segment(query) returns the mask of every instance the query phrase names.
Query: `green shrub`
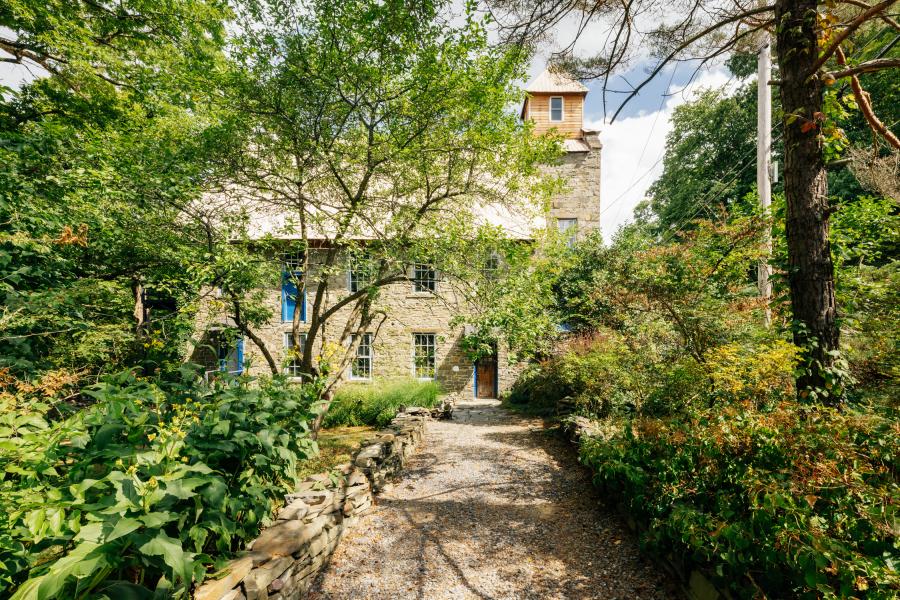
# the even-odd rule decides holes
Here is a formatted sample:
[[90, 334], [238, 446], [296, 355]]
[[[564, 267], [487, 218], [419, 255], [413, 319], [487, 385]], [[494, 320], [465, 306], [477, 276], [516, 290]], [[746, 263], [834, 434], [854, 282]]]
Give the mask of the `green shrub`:
[[93, 594], [144, 597], [145, 590], [158, 589], [166, 596], [185, 597], [193, 581], [201, 581], [214, 559], [238, 549], [270, 521], [276, 504], [296, 485], [297, 462], [315, 453], [316, 447], [306, 432], [313, 386], [291, 387], [279, 380], [253, 388], [233, 379], [211, 387], [198, 383], [197, 374], [185, 366], [179, 381], [139, 378], [128, 372], [108, 378], [84, 391], [95, 403], [64, 418], [49, 419], [60, 411], [51, 402], [28, 393], [24, 386], [0, 393], [0, 472], [5, 473], [0, 484], [0, 594], [19, 599], [87, 596]]
[[784, 402], [770, 411], [758, 411], [749, 404], [698, 411], [694, 418], [636, 418], [611, 439], [585, 439], [581, 447], [582, 460], [595, 472], [595, 481], [605, 493], [621, 502], [637, 520], [650, 525], [640, 540], [648, 550], [662, 555], [683, 557], [687, 567], [704, 566], [721, 588], [728, 588], [736, 597], [805, 598], [896, 598], [900, 590], [900, 539], [898, 531], [900, 444], [897, 415], [881, 416], [871, 409], [838, 411], [822, 408], [804, 415], [792, 403]]
[[411, 379], [400, 379], [364, 384], [350, 383], [339, 388], [323, 422], [325, 427], [368, 425], [384, 427], [393, 419], [401, 406], [415, 406], [430, 407], [435, 406], [442, 391], [438, 383], [431, 381], [419, 381]]

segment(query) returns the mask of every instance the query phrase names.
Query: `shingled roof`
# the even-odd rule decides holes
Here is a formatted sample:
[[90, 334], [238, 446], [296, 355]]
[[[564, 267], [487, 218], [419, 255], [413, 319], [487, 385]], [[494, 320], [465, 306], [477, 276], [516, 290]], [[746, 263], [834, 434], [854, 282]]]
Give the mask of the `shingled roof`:
[[529, 93], [587, 93], [588, 89], [586, 86], [565, 74], [558, 72], [552, 72], [548, 69], [546, 69], [526, 86], [525, 91]]

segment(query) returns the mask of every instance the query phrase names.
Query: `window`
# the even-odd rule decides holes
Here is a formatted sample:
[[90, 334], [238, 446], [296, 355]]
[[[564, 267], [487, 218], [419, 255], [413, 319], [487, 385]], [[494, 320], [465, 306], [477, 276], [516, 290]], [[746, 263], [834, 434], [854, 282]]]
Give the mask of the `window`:
[[500, 259], [498, 255], [492, 252], [486, 259], [482, 269], [482, 273], [487, 280], [492, 280], [497, 278], [500, 265]]
[[[372, 375], [373, 361], [372, 334], [366, 333], [360, 336], [355, 358], [351, 365], [350, 379], [371, 379]], [[353, 342], [356, 342], [358, 336], [354, 336]]]
[[564, 109], [563, 111], [564, 102], [563, 97], [560, 96], [550, 97], [550, 122], [563, 122]]
[[572, 247], [576, 241], [577, 223], [577, 218], [557, 218], [557, 227], [559, 232], [566, 240], [567, 246]]
[[281, 254], [282, 270], [285, 272], [299, 272], [303, 270], [305, 256], [302, 251], [289, 251]]
[[372, 267], [370, 257], [366, 255], [361, 256], [354, 256], [350, 258], [349, 273], [349, 282], [348, 286], [351, 293], [355, 293], [372, 283]]
[[282, 269], [282, 287], [281, 291], [282, 303], [282, 322], [292, 322], [297, 302], [300, 301], [300, 322], [306, 322], [306, 296], [305, 289], [301, 295], [297, 285], [302, 283], [302, 270], [305, 258], [303, 252], [286, 252], [281, 255]]
[[413, 339], [414, 351], [413, 356], [414, 376], [421, 379], [434, 379], [435, 373], [435, 363], [436, 335], [432, 333], [413, 333]]
[[239, 375], [243, 373], [244, 367], [244, 342], [243, 337], [239, 337], [230, 344], [224, 342], [217, 347], [219, 371]]
[[414, 265], [414, 292], [436, 292], [436, 272], [431, 265], [418, 263]]
[[[284, 332], [284, 339], [285, 359], [284, 374], [290, 377], [302, 377], [302, 372], [301, 367], [302, 347], [295, 350], [293, 343], [293, 337], [291, 332]], [[300, 335], [300, 340], [301, 344], [305, 345], [307, 337], [305, 333]]]

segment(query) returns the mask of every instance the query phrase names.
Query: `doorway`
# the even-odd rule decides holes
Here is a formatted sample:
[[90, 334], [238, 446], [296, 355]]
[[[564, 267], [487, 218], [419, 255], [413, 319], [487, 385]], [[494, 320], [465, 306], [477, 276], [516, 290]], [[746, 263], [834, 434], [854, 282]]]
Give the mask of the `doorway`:
[[497, 397], [498, 372], [498, 365], [496, 345], [492, 354], [479, 358], [475, 364], [475, 394], [476, 398], [493, 399]]

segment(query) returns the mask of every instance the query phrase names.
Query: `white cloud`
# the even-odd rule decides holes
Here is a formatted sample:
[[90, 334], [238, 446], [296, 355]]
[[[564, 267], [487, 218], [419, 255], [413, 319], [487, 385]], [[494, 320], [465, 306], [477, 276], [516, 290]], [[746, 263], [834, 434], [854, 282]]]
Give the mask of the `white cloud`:
[[684, 88], [669, 89], [670, 93], [661, 110], [618, 120], [610, 125], [586, 117], [586, 125], [600, 130], [603, 144], [601, 174], [601, 226], [605, 240], [609, 241], [620, 226], [632, 220], [634, 207], [644, 198], [648, 188], [662, 172], [662, 159], [665, 149], [665, 139], [671, 128], [670, 119], [675, 108], [689, 100], [696, 91], [702, 88], [720, 88], [729, 84], [729, 74], [721, 68], [703, 72], [690, 84]]

